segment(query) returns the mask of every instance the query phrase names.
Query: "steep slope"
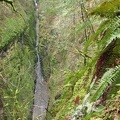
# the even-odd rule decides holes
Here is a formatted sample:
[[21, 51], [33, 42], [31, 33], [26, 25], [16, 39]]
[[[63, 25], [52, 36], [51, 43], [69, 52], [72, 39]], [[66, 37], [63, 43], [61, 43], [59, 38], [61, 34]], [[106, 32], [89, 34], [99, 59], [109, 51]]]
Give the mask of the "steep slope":
[[[46, 119], [57, 120], [74, 120], [79, 119], [92, 120], [117, 119], [119, 116], [119, 102], [115, 106], [115, 101], [119, 99], [119, 41], [120, 37], [119, 30], [120, 23], [119, 22], [119, 11], [120, 7], [119, 0], [108, 0], [104, 1], [100, 0], [94, 1], [95, 0], [88, 1], [90, 0], [72, 1], [68, 0], [60, 1], [56, 1], [42, 1], [41, 6], [41, 31], [40, 29], [41, 37], [41, 43], [43, 56], [43, 60], [44, 74], [49, 83], [51, 93], [47, 117]], [[114, 105], [114, 111], [112, 108]], [[108, 107], [110, 104], [110, 108]]]
[[[21, 119], [26, 120], [31, 119], [31, 112], [33, 112], [33, 119], [45, 119], [46, 111], [47, 111], [46, 119], [49, 120], [104, 120], [113, 120], [119, 119], [120, 115], [120, 84], [119, 80], [120, 76], [120, 19], [120, 0], [80, 0], [45, 0], [47, 1], [41, 0], [39, 5], [34, 9], [32, 0], [25, 1], [23, 0], [16, 0], [14, 4], [17, 12], [13, 11], [12, 6], [7, 3], [2, 1], [0, 5], [1, 12], [0, 15], [0, 44], [0, 83], [1, 87], [0, 92], [0, 119], [6, 120], [12, 120]], [[49, 105], [47, 109], [48, 97], [46, 85], [48, 83], [50, 89], [49, 100]], [[36, 69], [36, 87], [34, 88], [35, 69]], [[34, 11], [37, 10], [37, 20], [35, 21]], [[32, 106], [34, 98], [34, 109]], [[40, 42], [36, 41], [34, 40], [40, 40]], [[34, 94], [34, 89], [35, 88], [35, 97]], [[39, 20], [39, 26], [37, 25]], [[42, 70], [43, 74], [40, 74]]]
[[34, 46], [35, 40], [34, 35], [35, 37], [34, 24], [34, 16], [33, 12], [34, 8], [32, 0], [22, 1], [24, 0], [16, 0], [18, 1], [14, 1], [14, 6], [16, 10], [17, 11], [14, 11], [12, 6], [7, 3], [3, 1], [0, 1], [0, 87], [1, 85], [0, 94], [0, 119], [3, 120], [13, 120], [22, 119], [26, 120], [30, 119], [31, 115], [30, 114], [32, 106], [33, 100], [34, 81], [35, 55], [35, 51]]

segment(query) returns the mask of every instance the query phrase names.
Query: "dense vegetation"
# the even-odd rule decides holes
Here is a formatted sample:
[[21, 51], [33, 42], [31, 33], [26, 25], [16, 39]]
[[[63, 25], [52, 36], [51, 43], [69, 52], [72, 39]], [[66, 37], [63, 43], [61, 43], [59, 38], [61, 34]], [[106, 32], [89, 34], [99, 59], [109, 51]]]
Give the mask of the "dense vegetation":
[[0, 120], [17, 120], [19, 119], [24, 120], [28, 120], [30, 116], [30, 112], [32, 107], [33, 96], [34, 82], [34, 70], [35, 66], [34, 41], [35, 43], [34, 34], [34, 19], [33, 8], [33, 4], [31, 0], [24, 2], [24, 6], [22, 3], [22, 0], [18, 1], [14, 1], [14, 5], [16, 12], [13, 8], [9, 3], [3, 1], [1, 2], [0, 0]]
[[[120, 75], [120, 11], [120, 0], [62, 0], [40, 0], [39, 10], [40, 28], [40, 36], [39, 51], [41, 55], [44, 77], [47, 82], [50, 89], [50, 99], [46, 119], [49, 120], [111, 120], [119, 120], [120, 114], [120, 81], [119, 83]], [[1, 16], [0, 23], [0, 63], [0, 83], [1, 87], [0, 92], [0, 119], [15, 120], [19, 119], [26, 120], [30, 119], [30, 114], [33, 97], [34, 82], [35, 76], [34, 72], [35, 66], [35, 50], [34, 45], [35, 43], [34, 24], [33, 2], [30, 0], [27, 1], [19, 0], [14, 2], [14, 8], [8, 3], [0, 1]]]
[[[88, 119], [95, 120], [118, 119], [119, 115], [119, 97], [120, 93], [119, 88], [119, 75], [120, 69], [119, 62], [120, 50], [119, 52], [120, 24], [120, 20], [119, 16], [120, 12], [120, 0], [100, 1], [72, 1], [64, 0], [63, 2], [59, 1], [47, 1], [48, 10], [43, 8], [41, 15], [47, 18], [42, 18], [41, 20], [45, 26], [41, 26], [41, 31], [39, 32], [47, 31], [46, 34], [41, 34], [43, 45], [43, 50], [44, 56], [43, 56], [45, 75], [49, 75], [50, 77], [49, 83], [51, 92], [49, 110], [48, 114], [47, 119], [64, 120], [74, 120], [79, 119], [90, 120]], [[44, 1], [42, 6], [44, 6]]]

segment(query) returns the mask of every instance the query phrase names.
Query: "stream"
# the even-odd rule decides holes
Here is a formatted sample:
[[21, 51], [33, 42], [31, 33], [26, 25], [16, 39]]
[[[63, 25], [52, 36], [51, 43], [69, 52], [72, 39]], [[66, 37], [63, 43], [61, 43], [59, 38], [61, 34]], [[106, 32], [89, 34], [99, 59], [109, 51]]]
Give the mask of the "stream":
[[33, 111], [32, 116], [32, 120], [44, 120], [46, 116], [47, 109], [48, 103], [48, 88], [47, 84], [44, 80], [42, 72], [41, 63], [40, 57], [38, 49], [39, 43], [39, 0], [34, 0], [35, 10], [35, 18], [36, 22], [35, 20], [36, 24], [35, 26], [36, 36], [36, 49], [35, 47], [37, 59], [36, 68], [36, 82], [35, 87], [34, 100]]

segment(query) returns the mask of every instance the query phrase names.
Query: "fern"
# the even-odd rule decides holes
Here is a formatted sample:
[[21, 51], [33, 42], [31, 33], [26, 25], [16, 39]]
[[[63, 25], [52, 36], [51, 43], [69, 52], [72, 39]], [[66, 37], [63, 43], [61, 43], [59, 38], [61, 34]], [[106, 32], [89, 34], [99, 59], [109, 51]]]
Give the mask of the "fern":
[[120, 30], [119, 26], [120, 28], [120, 19], [117, 17], [116, 17], [113, 19], [108, 21], [108, 27], [106, 31], [106, 33], [101, 40], [100, 44], [106, 48], [108, 45], [112, 43], [112, 41], [116, 39], [117, 38], [119, 38], [120, 34], [119, 32]]
[[74, 120], [79, 116], [80, 118], [84, 118], [84, 117], [86, 118], [92, 116], [92, 112], [94, 111], [99, 112], [103, 110], [103, 107], [100, 107], [100, 109], [96, 108], [94, 104], [94, 103], [102, 94], [108, 85], [108, 84], [112, 85], [111, 84], [117, 80], [118, 80], [120, 73], [120, 65], [118, 66], [117, 66], [114, 68], [109, 69], [103, 76], [99, 81], [99, 84], [97, 85], [94, 84], [93, 88], [92, 86], [89, 93], [87, 94], [86, 95], [83, 100], [82, 104], [77, 107], [73, 115], [72, 114], [72, 119], [70, 120]]
[[107, 1], [107, 0], [104, 2], [99, 6], [95, 8], [95, 9], [91, 11], [90, 15], [100, 15], [102, 17], [112, 18], [116, 16], [116, 12], [117, 14], [119, 12], [120, 4], [120, 0], [111, 0]]
[[84, 50], [86, 53], [88, 49], [90, 45], [91, 44], [96, 44], [96, 43], [99, 39], [99, 35], [107, 28], [109, 24], [108, 25], [108, 21], [104, 20], [99, 27], [95, 33], [96, 34], [94, 34], [87, 40], [85, 44]]
[[[72, 120], [73, 120], [77, 119], [78, 115], [80, 119], [84, 118], [84, 117], [89, 119], [93, 111], [98, 111], [95, 106], [94, 103], [95, 102], [100, 98], [105, 91], [108, 85], [111, 86], [113, 86], [117, 81], [118, 83], [120, 72], [120, 65], [119, 65], [114, 68], [109, 68], [105, 73], [105, 69], [104, 71], [100, 70], [103, 69], [102, 67], [106, 68], [105, 64], [103, 64], [102, 63], [103, 62], [111, 58], [113, 48], [116, 47], [116, 40], [118, 43], [120, 36], [120, 18], [119, 18], [117, 13], [119, 13], [120, 5], [120, 0], [111, 0], [107, 1], [107, 0], [106, 1], [102, 3], [102, 4], [91, 11], [90, 15], [98, 15], [102, 18], [104, 17], [101, 22], [101, 23], [95, 33], [87, 40], [85, 44], [84, 51], [87, 55], [89, 51], [88, 47], [89, 48], [91, 48], [91, 45], [97, 46], [99, 48], [96, 50], [96, 54], [94, 57], [94, 61], [96, 58], [96, 61], [100, 59], [100, 55], [101, 57], [104, 53], [104, 59], [101, 60], [105, 60], [100, 62], [103, 66], [98, 70], [102, 71], [102, 74], [97, 83], [95, 82], [97, 81], [93, 81], [92, 85], [90, 86], [90, 90], [86, 96], [84, 98], [82, 104], [78, 106], [72, 116]], [[111, 54], [107, 54], [110, 52]], [[109, 57], [106, 56], [110, 56], [109, 55], [111, 56]], [[106, 58], [106, 57], [109, 58], [107, 59]]]
[[[97, 44], [97, 45], [101, 51], [105, 51], [105, 50], [116, 38], [120, 38], [120, 27], [119, 29], [120, 25], [120, 18], [118, 17], [113, 18], [115, 19], [106, 20], [102, 22], [100, 26], [97, 30], [95, 34], [93, 34], [91, 38], [89, 38], [85, 45], [84, 50], [86, 53], [87, 51], [87, 50], [90, 44]], [[104, 33], [106, 34], [102, 36], [103, 33]], [[100, 40], [100, 36], [102, 37]]]
[[84, 50], [86, 53], [87, 51], [87, 50], [90, 44], [97, 44], [101, 50], [102, 52], [104, 48], [105, 50], [107, 46], [112, 43], [113, 40], [117, 38], [120, 38], [120, 20], [119, 16], [120, 10], [120, 0], [112, 0], [108, 1], [106, 0], [106, 1], [101, 4], [101, 5], [97, 7], [88, 14], [91, 15], [96, 15], [98, 16], [99, 15], [102, 19], [104, 15], [104, 18], [102, 22], [96, 32], [90, 37], [86, 43]]
[[106, 72], [105, 72], [103, 76], [99, 81], [99, 85], [98, 83], [97, 88], [96, 85], [94, 87], [96, 88], [94, 93], [92, 96], [90, 100], [90, 102], [94, 102], [95, 101], [102, 95], [105, 90], [105, 88], [109, 85], [107, 84], [112, 84], [113, 81], [114, 83], [115, 79], [116, 81], [120, 74], [120, 65], [118, 66], [114, 67], [116, 68], [111, 68]]

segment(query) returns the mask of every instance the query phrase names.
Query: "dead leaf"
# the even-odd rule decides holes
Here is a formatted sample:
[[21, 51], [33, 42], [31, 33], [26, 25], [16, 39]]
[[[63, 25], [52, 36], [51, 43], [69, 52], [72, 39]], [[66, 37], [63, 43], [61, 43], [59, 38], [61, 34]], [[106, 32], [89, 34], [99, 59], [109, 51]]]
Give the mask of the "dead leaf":
[[78, 96], [77, 96], [74, 101], [75, 104], [79, 104], [80, 97]]

